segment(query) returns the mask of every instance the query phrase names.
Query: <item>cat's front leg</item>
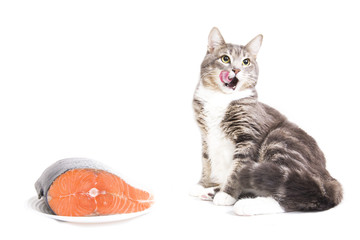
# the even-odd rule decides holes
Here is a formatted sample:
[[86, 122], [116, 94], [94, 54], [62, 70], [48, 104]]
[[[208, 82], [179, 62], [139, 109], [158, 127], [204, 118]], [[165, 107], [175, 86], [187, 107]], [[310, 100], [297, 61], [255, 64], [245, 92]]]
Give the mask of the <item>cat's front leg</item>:
[[251, 148], [251, 144], [247, 145], [247, 148], [243, 148], [244, 144], [243, 142], [242, 145], [238, 145], [235, 152], [233, 161], [230, 172], [225, 183], [223, 185], [220, 190], [215, 196], [213, 200], [213, 204], [221, 206], [226, 206], [233, 205], [237, 201], [239, 197], [242, 192], [242, 188], [240, 178], [241, 170], [245, 167], [251, 167], [255, 163], [251, 157], [251, 152], [249, 151]]
[[256, 145], [253, 136], [249, 135], [241, 135], [236, 137], [236, 143], [233, 161], [231, 167], [231, 169], [227, 177], [225, 182], [222, 186], [220, 190], [215, 196], [213, 201], [215, 205], [226, 206], [233, 205], [238, 199], [242, 191], [242, 188], [240, 178], [241, 171], [244, 167], [251, 166], [255, 163], [254, 156], [256, 156]]
[[203, 200], [213, 200], [213, 199], [215, 195], [220, 189], [219, 184], [215, 183], [211, 181], [211, 162], [208, 155], [207, 150], [207, 143], [203, 140], [202, 147], [202, 170], [201, 177], [200, 181], [196, 185], [192, 187], [189, 194], [194, 197], [198, 197]]
[[239, 159], [234, 159], [234, 161], [232, 165], [231, 171], [226, 181], [223, 185], [219, 192], [214, 196], [213, 202], [215, 205], [222, 206], [228, 206], [232, 205], [237, 201], [239, 196], [241, 193], [241, 189], [239, 181], [239, 177], [238, 174], [241, 163]]

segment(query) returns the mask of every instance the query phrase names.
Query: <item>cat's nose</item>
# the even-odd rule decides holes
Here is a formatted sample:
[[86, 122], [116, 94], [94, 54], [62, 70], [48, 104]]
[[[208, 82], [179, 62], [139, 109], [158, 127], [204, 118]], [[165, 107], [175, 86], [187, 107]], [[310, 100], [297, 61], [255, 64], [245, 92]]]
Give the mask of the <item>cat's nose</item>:
[[240, 69], [234, 68], [236, 69], [232, 69], [232, 70], [235, 74], [236, 75], [239, 71], [240, 73]]

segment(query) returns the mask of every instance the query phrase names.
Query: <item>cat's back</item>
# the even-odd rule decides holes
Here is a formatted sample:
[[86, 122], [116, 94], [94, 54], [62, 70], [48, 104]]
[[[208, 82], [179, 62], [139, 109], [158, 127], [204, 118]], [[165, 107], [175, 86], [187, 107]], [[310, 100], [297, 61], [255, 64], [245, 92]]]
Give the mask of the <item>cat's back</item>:
[[278, 127], [283, 123], [287, 121], [286, 117], [276, 110], [268, 105], [258, 101], [256, 97], [247, 97], [231, 102], [228, 108], [223, 121], [222, 124], [228, 135], [231, 135], [233, 139], [237, 138], [241, 135], [247, 134], [258, 141], [260, 141], [273, 129]]
[[287, 156], [291, 156], [299, 162], [312, 165], [315, 169], [324, 169], [326, 164], [325, 157], [314, 138], [296, 124], [288, 120], [284, 115], [274, 108], [266, 104], [257, 101], [255, 102], [246, 101], [245, 99], [239, 101], [237, 108], [246, 108], [247, 114], [251, 116], [248, 122], [253, 126], [257, 126], [260, 132], [261, 130], [259, 141], [261, 143], [259, 151], [259, 156], [260, 160], [268, 160], [274, 157], [280, 156], [282, 152]]

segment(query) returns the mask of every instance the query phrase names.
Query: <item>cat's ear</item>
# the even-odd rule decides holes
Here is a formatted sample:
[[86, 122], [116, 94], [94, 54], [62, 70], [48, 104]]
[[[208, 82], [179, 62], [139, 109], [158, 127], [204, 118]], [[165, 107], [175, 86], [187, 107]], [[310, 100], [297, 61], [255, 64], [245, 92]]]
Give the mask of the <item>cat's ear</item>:
[[248, 52], [255, 57], [256, 57], [261, 46], [263, 38], [263, 35], [259, 34], [248, 43], [245, 47]]
[[218, 28], [214, 27], [211, 31], [208, 38], [208, 52], [211, 53], [218, 47], [226, 44]]

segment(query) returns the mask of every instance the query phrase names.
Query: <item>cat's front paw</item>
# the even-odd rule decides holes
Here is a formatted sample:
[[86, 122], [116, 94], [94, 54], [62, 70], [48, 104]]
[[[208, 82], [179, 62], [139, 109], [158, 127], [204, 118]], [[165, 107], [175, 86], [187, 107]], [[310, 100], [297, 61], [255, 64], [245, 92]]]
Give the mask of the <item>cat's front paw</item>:
[[205, 188], [199, 184], [197, 184], [193, 186], [190, 190], [189, 195], [195, 197], [199, 197], [203, 192]]
[[236, 201], [237, 200], [228, 194], [224, 192], [218, 192], [215, 196], [213, 200], [213, 202], [215, 205], [222, 206], [228, 206], [233, 205]]
[[216, 192], [218, 188], [215, 187], [205, 188], [202, 186], [198, 184], [191, 189], [189, 195], [191, 196], [200, 198], [200, 199], [205, 201], [209, 201], [213, 200], [215, 193]]

